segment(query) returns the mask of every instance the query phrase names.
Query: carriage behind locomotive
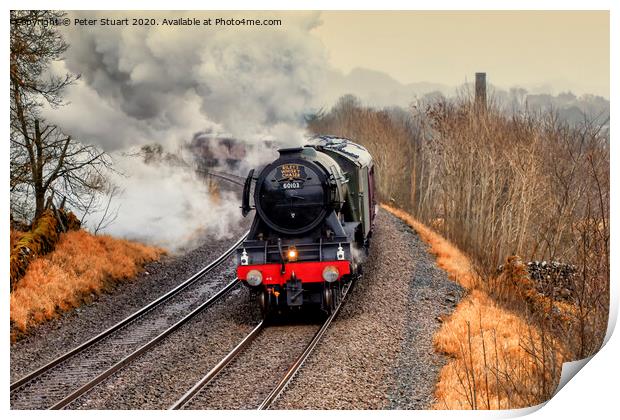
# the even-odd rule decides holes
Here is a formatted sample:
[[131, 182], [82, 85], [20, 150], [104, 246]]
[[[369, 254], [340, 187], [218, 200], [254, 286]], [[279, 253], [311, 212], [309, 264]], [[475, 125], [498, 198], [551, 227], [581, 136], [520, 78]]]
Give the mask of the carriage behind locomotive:
[[256, 213], [247, 238], [237, 250], [237, 275], [254, 293], [265, 314], [273, 310], [293, 309], [315, 304], [330, 313], [336, 304], [343, 284], [356, 278], [361, 272], [361, 266], [367, 253], [376, 209], [374, 191], [374, 172], [372, 158], [365, 148], [347, 139], [327, 136], [311, 139], [306, 146], [279, 150], [279, 158], [259, 171], [250, 171], [245, 183], [242, 202], [242, 212], [245, 217], [254, 208]]

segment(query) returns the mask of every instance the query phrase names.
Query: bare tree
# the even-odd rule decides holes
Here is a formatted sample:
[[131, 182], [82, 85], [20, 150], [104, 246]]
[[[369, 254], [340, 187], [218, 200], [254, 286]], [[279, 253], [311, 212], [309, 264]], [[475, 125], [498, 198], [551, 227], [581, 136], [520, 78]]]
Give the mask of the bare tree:
[[105, 170], [112, 165], [107, 155], [94, 146], [82, 144], [63, 132], [60, 127], [45, 120], [40, 113], [45, 104], [54, 107], [63, 105], [63, 90], [78, 79], [79, 75], [67, 74], [61, 76], [48, 74], [50, 64], [61, 59], [68, 46], [54, 26], [55, 21], [64, 17], [64, 12], [48, 11], [11, 11], [10, 64], [11, 129], [10, 133], [11, 151], [11, 176], [10, 180], [12, 212], [26, 221], [43, 213], [47, 196], [53, 192], [66, 198], [67, 203], [76, 209], [85, 210], [89, 195], [101, 190], [106, 185]]

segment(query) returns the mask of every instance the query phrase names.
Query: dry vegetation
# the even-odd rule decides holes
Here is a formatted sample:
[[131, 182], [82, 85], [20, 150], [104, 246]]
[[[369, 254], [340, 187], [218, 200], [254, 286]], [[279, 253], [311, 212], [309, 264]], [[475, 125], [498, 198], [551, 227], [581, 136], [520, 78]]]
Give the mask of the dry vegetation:
[[[443, 370], [436, 391], [438, 402], [435, 408], [516, 408], [538, 404], [550, 398], [559, 380], [561, 363], [589, 356], [599, 349], [605, 334], [609, 303], [609, 131], [592, 117], [575, 126], [566, 125], [553, 114], [506, 114], [495, 103], [480, 111], [468, 97], [450, 101], [442, 99], [405, 110], [377, 110], [361, 106], [353, 97], [343, 97], [329, 113], [315, 116], [308, 121], [310, 129], [317, 133], [350, 137], [367, 146], [376, 160], [378, 193], [383, 201], [404, 210], [398, 215], [412, 214], [408, 221], [430, 245], [440, 265], [470, 291], [436, 336], [436, 348], [454, 358]], [[576, 266], [577, 272], [569, 301], [560, 301], [557, 296], [536, 291], [523, 260], [559, 260]], [[432, 226], [444, 239], [426, 226]], [[466, 258], [457, 249], [466, 250]]]
[[[36, 218], [31, 229], [25, 232], [16, 233], [11, 235], [10, 268], [10, 285], [12, 291], [14, 285], [24, 274], [30, 262], [37, 257], [53, 250], [60, 237], [61, 232], [69, 230], [76, 230], [80, 228], [80, 222], [72, 212], [61, 209], [45, 209], [40, 216]], [[13, 238], [15, 238], [15, 242], [13, 245]]]
[[210, 176], [211, 177], [207, 177], [207, 189], [209, 196], [212, 200], [215, 205], [219, 204], [221, 200], [221, 196], [220, 192], [219, 183]]
[[10, 249], [12, 250], [17, 242], [25, 235], [25, 232], [10, 228]]
[[525, 407], [536, 405], [548, 398], [556, 387], [561, 369], [561, 360], [552, 352], [545, 353], [545, 339], [552, 340], [537, 327], [530, 324], [519, 314], [505, 309], [483, 291], [476, 289], [466, 296], [455, 312], [443, 325], [434, 338], [434, 344], [437, 350], [451, 357], [451, 361], [443, 367], [435, 393], [437, 400], [434, 409], [501, 409]]
[[124, 240], [116, 239], [109, 236], [94, 236], [83, 230], [79, 230], [62, 234], [54, 250], [48, 254], [32, 261], [25, 274], [16, 284], [10, 295], [10, 314], [12, 339], [28, 331], [32, 326], [54, 317], [59, 313], [80, 305], [116, 282], [134, 277], [138, 272], [144, 263], [158, 259], [162, 255], [163, 250]]
[[[462, 285], [468, 292], [453, 314], [443, 320], [443, 325], [434, 338], [434, 345], [438, 351], [451, 357], [450, 362], [442, 369], [436, 390], [436, 409], [494, 409], [524, 407], [538, 404], [543, 398], [553, 392], [561, 368], [560, 361], [552, 351], [541, 359], [543, 338], [549, 339], [540, 328], [527, 322], [519, 311], [513, 311], [501, 305], [488, 294], [486, 285], [474, 270], [469, 258], [451, 243], [404, 211], [383, 204], [382, 207], [408, 223], [430, 247], [430, 252], [436, 256], [438, 265], [447, 272], [450, 278]], [[521, 284], [514, 288], [503, 287], [506, 301], [512, 296], [519, 296], [528, 289]], [[527, 282], [523, 276], [510, 276]]]

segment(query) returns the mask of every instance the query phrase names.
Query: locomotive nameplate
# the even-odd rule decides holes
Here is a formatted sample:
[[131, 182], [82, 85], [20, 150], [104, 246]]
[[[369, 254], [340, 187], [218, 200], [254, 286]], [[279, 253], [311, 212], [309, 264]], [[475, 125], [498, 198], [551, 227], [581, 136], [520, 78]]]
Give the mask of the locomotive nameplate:
[[303, 184], [306, 178], [305, 168], [303, 165], [295, 164], [284, 164], [276, 168], [276, 177], [278, 181], [283, 189], [296, 189], [303, 188]]
[[290, 181], [301, 178], [301, 173], [304, 168], [300, 165], [296, 164], [284, 164], [278, 168], [280, 172], [281, 177], [279, 178], [284, 178], [290, 180]]

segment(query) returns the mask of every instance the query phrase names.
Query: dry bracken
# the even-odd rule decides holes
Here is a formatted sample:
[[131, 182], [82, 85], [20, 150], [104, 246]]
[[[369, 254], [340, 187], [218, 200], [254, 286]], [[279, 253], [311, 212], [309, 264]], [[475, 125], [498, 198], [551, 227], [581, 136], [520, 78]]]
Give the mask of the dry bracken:
[[61, 234], [55, 250], [48, 254], [32, 261], [25, 274], [16, 285], [10, 296], [10, 315], [13, 338], [28, 331], [32, 326], [54, 317], [60, 312], [76, 307], [101, 292], [115, 282], [135, 277], [144, 263], [158, 259], [164, 250], [108, 236], [94, 236], [83, 230]]

